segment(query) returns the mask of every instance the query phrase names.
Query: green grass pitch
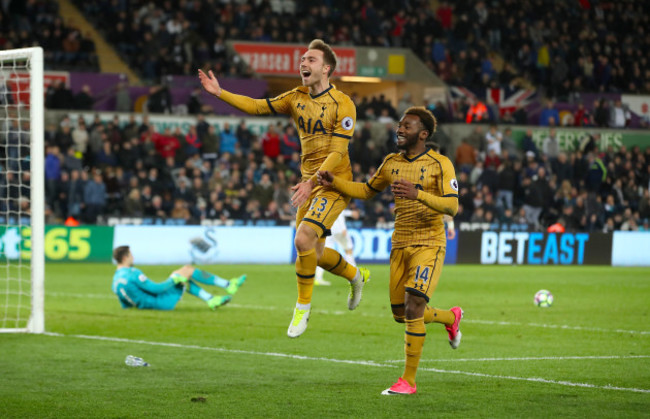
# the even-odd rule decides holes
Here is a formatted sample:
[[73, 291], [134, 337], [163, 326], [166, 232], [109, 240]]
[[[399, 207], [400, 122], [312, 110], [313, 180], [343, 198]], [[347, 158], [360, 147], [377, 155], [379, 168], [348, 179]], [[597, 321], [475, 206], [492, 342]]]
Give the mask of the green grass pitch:
[[[297, 294], [293, 266], [232, 265], [202, 267], [228, 278], [247, 272], [249, 278], [230, 304], [212, 313], [203, 302], [187, 293], [172, 312], [123, 310], [109, 289], [114, 269], [110, 264], [47, 264], [46, 269], [46, 335], [0, 334], [0, 418], [128, 417], [241, 417], [286, 418], [325, 417], [365, 418], [392, 417], [604, 417], [648, 417], [650, 413], [650, 269], [598, 267], [524, 267], [446, 266], [431, 305], [445, 308], [460, 304], [465, 311], [462, 345], [455, 351], [449, 348], [443, 325], [430, 324], [417, 379], [418, 395], [404, 397], [379, 395], [403, 372], [403, 325], [393, 322], [388, 301], [388, 265], [371, 266], [372, 279], [357, 310], [349, 313], [346, 302], [348, 288], [342, 279], [332, 278], [333, 287], [315, 287], [309, 328], [298, 340], [285, 337]], [[535, 291], [544, 288], [554, 292], [555, 304], [543, 310], [533, 305]], [[163, 280], [175, 266], [141, 266], [152, 279]], [[127, 367], [123, 359], [130, 354], [142, 357], [152, 365], [146, 368]]]

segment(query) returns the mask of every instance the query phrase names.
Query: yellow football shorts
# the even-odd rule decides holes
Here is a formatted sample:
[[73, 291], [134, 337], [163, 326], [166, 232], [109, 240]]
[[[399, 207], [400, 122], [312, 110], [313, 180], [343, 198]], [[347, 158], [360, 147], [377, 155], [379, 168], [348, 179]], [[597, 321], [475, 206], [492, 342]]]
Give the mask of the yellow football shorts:
[[436, 288], [440, 277], [444, 261], [446, 249], [441, 246], [415, 246], [403, 248], [392, 249], [390, 257], [390, 282], [389, 286], [390, 300], [392, 306], [403, 305], [405, 301], [405, 292], [422, 297], [428, 302]]
[[307, 223], [311, 228], [315, 230], [319, 238], [323, 238], [332, 234], [330, 230], [333, 224], [340, 214], [349, 204], [350, 198], [342, 195], [338, 192], [333, 190], [326, 190], [320, 186], [313, 189], [310, 198], [298, 209], [296, 217], [296, 228], [302, 223]]

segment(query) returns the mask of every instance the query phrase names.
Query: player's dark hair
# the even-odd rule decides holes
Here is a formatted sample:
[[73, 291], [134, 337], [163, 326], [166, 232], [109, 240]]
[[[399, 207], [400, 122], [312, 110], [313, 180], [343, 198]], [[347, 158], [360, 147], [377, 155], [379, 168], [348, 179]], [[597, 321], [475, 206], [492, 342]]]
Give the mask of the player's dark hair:
[[116, 248], [115, 248], [113, 252], [113, 257], [118, 264], [122, 262], [123, 258], [127, 256], [130, 252], [130, 250], [129, 246], [120, 246]]
[[328, 73], [328, 78], [333, 73], [337, 65], [337, 59], [336, 55], [330, 46], [320, 39], [315, 39], [309, 44], [308, 49], [313, 49], [318, 50], [323, 52], [323, 56], [324, 64], [329, 65], [330, 69]]
[[437, 122], [435, 117], [429, 110], [424, 107], [420, 106], [413, 106], [405, 110], [404, 114], [407, 115], [407, 114], [411, 115], [418, 116], [422, 125], [429, 133], [428, 139], [430, 139], [436, 131], [437, 127]]

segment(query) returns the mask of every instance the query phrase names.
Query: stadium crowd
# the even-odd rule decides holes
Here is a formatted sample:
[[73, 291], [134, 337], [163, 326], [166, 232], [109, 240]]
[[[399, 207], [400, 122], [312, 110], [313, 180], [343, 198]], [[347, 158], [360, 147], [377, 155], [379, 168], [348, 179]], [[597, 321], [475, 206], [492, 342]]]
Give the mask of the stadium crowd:
[[156, 80], [167, 74], [192, 74], [209, 63], [216, 75], [248, 75], [246, 68], [226, 51], [225, 39], [305, 44], [315, 37], [335, 45], [402, 47], [411, 49], [448, 84], [465, 86], [476, 91], [489, 87], [519, 87], [533, 84], [544, 89], [546, 96], [566, 101], [571, 94], [583, 92], [611, 92], [650, 93], [650, 64], [646, 55], [650, 40], [645, 33], [650, 14], [650, 5], [643, 1], [605, 2], [587, 0], [568, 2], [558, 0], [444, 1], [435, 2], [423, 1], [322, 0], [309, 2], [273, 1], [221, 1], [211, 0], [150, 2], [146, 0], [119, 2], [100, 0], [76, 1], [76, 5], [103, 31], [108, 39], [135, 69], [140, 69], [145, 79]]
[[[570, 4], [555, 0], [505, 0], [497, 2], [440, 1], [434, 10], [427, 1], [385, 1], [239, 2], [209, 0], [156, 2], [91, 0], [75, 2], [147, 81], [169, 74], [192, 74], [207, 63], [218, 75], [247, 76], [246, 69], [225, 51], [224, 39], [304, 43], [316, 36], [337, 45], [409, 47], [446, 82], [480, 89], [497, 86], [511, 88], [537, 83], [547, 95], [563, 99], [581, 91], [650, 93], [650, 65], [642, 52], [649, 42], [644, 33], [649, 14], [646, 2], [634, 1], [612, 3], [584, 0]], [[200, 113], [189, 133], [156, 131], [146, 118], [121, 126], [117, 120], [109, 122], [64, 119], [46, 129], [46, 200], [51, 221], [74, 217], [88, 223], [103, 222], [110, 216], [173, 219], [196, 223], [205, 220], [288, 223], [293, 220], [289, 188], [298, 181], [300, 143], [291, 123], [273, 125], [259, 138], [242, 122], [217, 132]], [[552, 127], [560, 122], [553, 102], [549, 101], [540, 118], [540, 125], [549, 125], [551, 134], [540, 150], [528, 135], [517, 149], [508, 130], [478, 124], [473, 134], [464, 139], [454, 155], [461, 192], [459, 221], [472, 223], [525, 224], [539, 230], [553, 225], [572, 230], [648, 229], [650, 214], [650, 149], [597, 150], [597, 138], [586, 138], [579, 151], [561, 152]], [[80, 69], [95, 62], [93, 43], [58, 15], [58, 3], [52, 0], [28, 2], [12, 0], [0, 7], [0, 48], [44, 45], [47, 63], [75, 66]], [[395, 106], [384, 98], [353, 98], [358, 110], [359, 126], [350, 145], [355, 180], [365, 180], [374, 172], [386, 153], [395, 151], [394, 123], [403, 110], [413, 104], [407, 95]], [[18, 157], [28, 155], [27, 139], [16, 120], [3, 129], [0, 156], [7, 156], [0, 180], [0, 211], [26, 205], [24, 189], [29, 182], [29, 172], [13, 173], [26, 163]], [[598, 102], [591, 111], [582, 106], [573, 115], [574, 125], [625, 128], [628, 115], [619, 103]], [[387, 191], [368, 202], [352, 201], [363, 223], [370, 225], [389, 225], [393, 198]], [[93, 99], [85, 91], [74, 97], [62, 84], [49, 88], [46, 103], [52, 109], [88, 108]], [[428, 104], [440, 122], [465, 121], [472, 104], [466, 101], [449, 114], [442, 104]], [[500, 123], [526, 122], [525, 110], [519, 109]], [[447, 153], [449, 141], [441, 134], [436, 139]], [[304, 18], [286, 20], [286, 13]], [[500, 121], [493, 109], [491, 121]], [[292, 7], [278, 10], [278, 3]]]
[[44, 51], [44, 64], [46, 70], [98, 71], [99, 67], [94, 42], [89, 35], [84, 33], [72, 22], [65, 22], [59, 13], [59, 3], [54, 0], [41, 0], [35, 1], [17, 0], [1, 1], [0, 10], [0, 50], [41, 46]]
[[[181, 130], [157, 132], [145, 116], [140, 122], [133, 115], [129, 123], [121, 126], [117, 119], [103, 124], [98, 116], [92, 121], [66, 118], [46, 127], [46, 201], [49, 221], [60, 222], [71, 216], [85, 223], [106, 222], [108, 217], [141, 217], [190, 223], [224, 223], [289, 224], [296, 214], [290, 205], [291, 188], [299, 180], [300, 142], [291, 121], [270, 125], [262, 137], [254, 135], [243, 120], [235, 126], [226, 123], [220, 133], [200, 115], [186, 135]], [[584, 140], [578, 151], [563, 152], [553, 129], [539, 148], [529, 132], [519, 148], [515, 143], [508, 128], [503, 131], [497, 126], [476, 125], [472, 134], [464, 138], [450, 158], [455, 162], [460, 190], [460, 207], [456, 220], [481, 226], [497, 224], [503, 228], [547, 229], [550, 225], [572, 231], [647, 230], [650, 217], [650, 147], [598, 150], [598, 134]], [[386, 153], [396, 151], [392, 125], [373, 124], [367, 121], [356, 131], [350, 146], [354, 180], [365, 181], [374, 173]], [[352, 201], [351, 206], [361, 225], [389, 226], [393, 218], [393, 195], [388, 190], [369, 201]], [[29, 162], [22, 159], [9, 159], [0, 182], [1, 205], [24, 205], [24, 188], [29, 182], [28, 171], [19, 178], [12, 173]], [[8, 131], [6, 146], [0, 153], [9, 156], [26, 155], [28, 140], [17, 125]]]

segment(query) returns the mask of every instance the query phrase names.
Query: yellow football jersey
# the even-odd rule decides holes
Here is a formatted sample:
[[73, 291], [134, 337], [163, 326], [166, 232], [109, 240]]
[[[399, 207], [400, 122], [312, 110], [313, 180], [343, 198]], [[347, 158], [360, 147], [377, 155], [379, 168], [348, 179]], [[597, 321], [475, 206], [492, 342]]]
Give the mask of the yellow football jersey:
[[244, 96], [233, 94], [224, 90], [220, 96], [223, 100], [241, 110], [251, 114], [289, 114], [295, 122], [300, 138], [302, 151], [301, 156], [301, 169], [304, 180], [313, 176], [331, 152], [337, 152], [341, 154], [341, 161], [333, 168], [328, 168], [332, 173], [347, 180], [352, 178], [348, 147], [353, 134], [356, 121], [356, 107], [348, 96], [331, 85], [328, 89], [317, 95], [310, 95], [308, 87], [301, 86], [271, 99], [254, 99]]
[[301, 86], [267, 101], [270, 111], [274, 113], [288, 114], [293, 118], [299, 134], [302, 150], [302, 169], [303, 180], [314, 175], [328, 155], [335, 150], [342, 154], [342, 160], [332, 172], [346, 179], [351, 179], [351, 168], [348, 150], [348, 144], [352, 137], [356, 120], [356, 107], [348, 96], [330, 85], [330, 87], [318, 95], [312, 96], [307, 87]]
[[[434, 196], [449, 197], [458, 197], [458, 186], [453, 165], [448, 158], [430, 149], [420, 155], [409, 159], [404, 153], [396, 153], [388, 155], [372, 178], [367, 182], [367, 186], [376, 192], [380, 192], [397, 180], [404, 179], [414, 184], [416, 188]], [[442, 213], [434, 210], [417, 200], [402, 198], [395, 198], [395, 229], [392, 240], [392, 248], [402, 248], [410, 246], [446, 246], [446, 239]]]

